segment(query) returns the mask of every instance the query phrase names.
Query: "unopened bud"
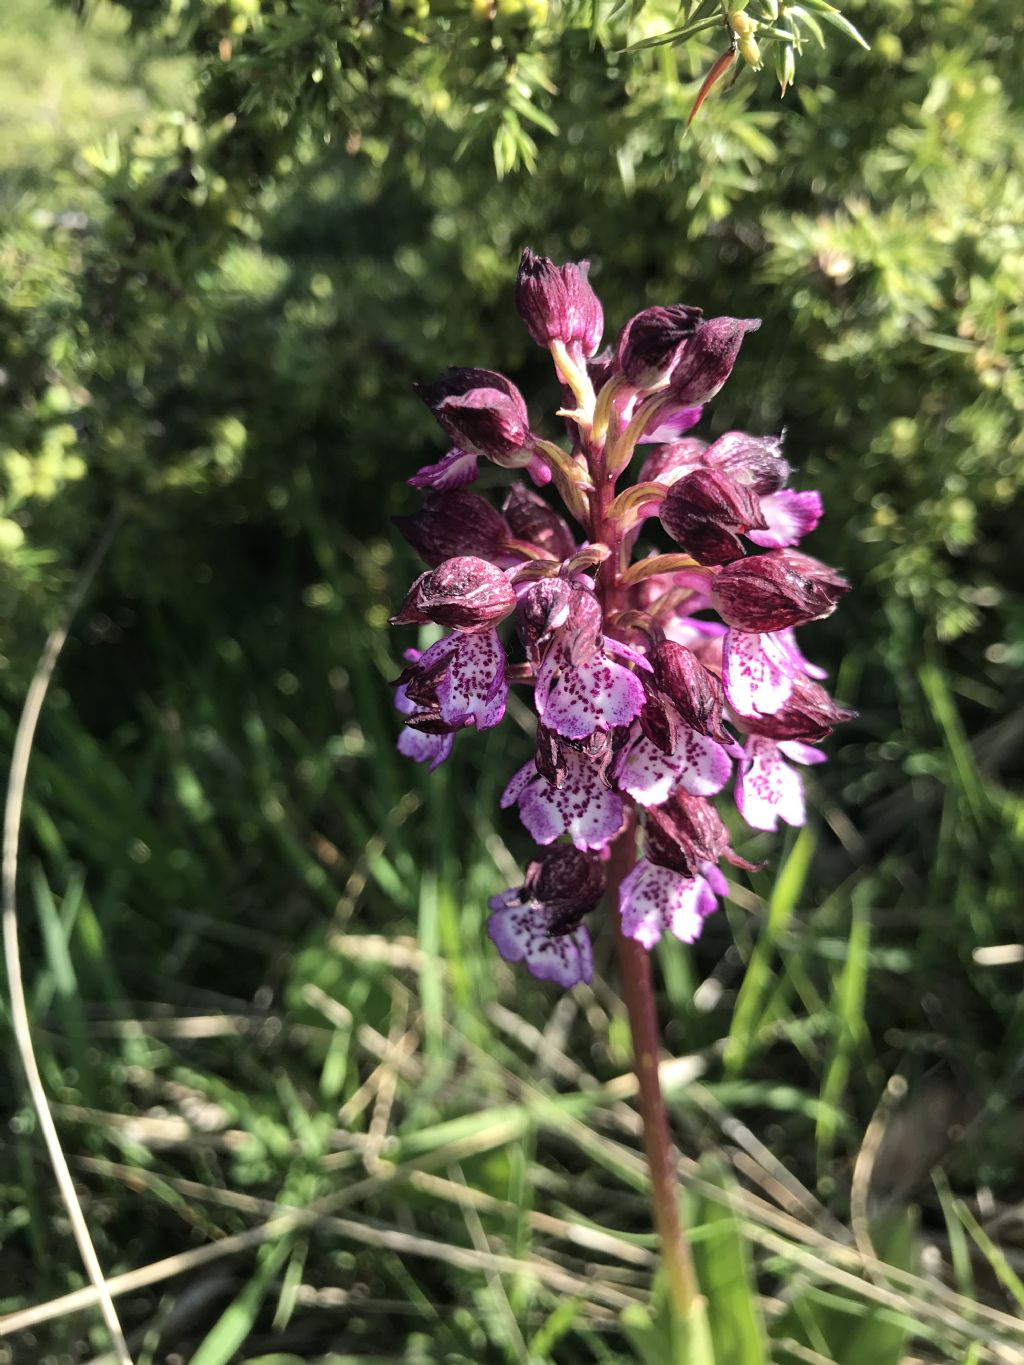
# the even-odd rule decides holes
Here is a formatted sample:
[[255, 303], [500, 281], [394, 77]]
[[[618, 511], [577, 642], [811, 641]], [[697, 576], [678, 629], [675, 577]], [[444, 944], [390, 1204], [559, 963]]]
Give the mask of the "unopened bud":
[[669, 381], [669, 392], [679, 403], [694, 405], [704, 403], [720, 391], [732, 371], [745, 334], [760, 328], [760, 319], [739, 319], [726, 317], [707, 320], [700, 323], [693, 336], [684, 347], [679, 361]]
[[569, 347], [578, 347], [585, 357], [592, 357], [599, 347], [603, 328], [603, 310], [588, 280], [589, 262], [568, 263], [559, 266], [546, 257], [537, 255], [528, 248], [523, 251], [516, 283], [516, 305], [531, 337], [537, 344], [546, 347], [553, 341], [559, 341]]
[[506, 467], [522, 467], [530, 462], [533, 453], [526, 448], [530, 438], [529, 419], [525, 402], [516, 386], [499, 373], [483, 369], [451, 367], [442, 378], [430, 384], [417, 385], [416, 389], [440, 425], [456, 446]]
[[762, 60], [760, 49], [756, 39], [751, 35], [740, 38], [738, 45], [739, 52], [744, 61], [755, 70], [761, 70]]
[[685, 722], [697, 731], [722, 743], [729, 741], [722, 727], [722, 716], [725, 697], [721, 679], [703, 666], [690, 649], [673, 641], [663, 640], [656, 645], [650, 656], [658, 686], [672, 701]]
[[849, 583], [839, 574], [810, 557], [789, 549], [780, 549], [734, 562], [726, 566], [715, 576], [712, 586], [712, 604], [726, 624], [747, 632], [768, 633], [826, 617], [834, 611], [839, 597], [849, 589]]
[[394, 523], [427, 564], [435, 567], [453, 557], [466, 554], [494, 561], [501, 558], [503, 548], [512, 537], [511, 529], [503, 517], [480, 495], [461, 490], [428, 493], [421, 508], [411, 515], [395, 517]]
[[516, 594], [504, 573], [486, 561], [469, 555], [449, 559], [416, 580], [396, 615], [390, 619], [392, 625], [434, 623], [468, 634], [490, 629], [516, 609]]
[[650, 390], [658, 388], [666, 383], [677, 363], [683, 348], [694, 333], [702, 313], [702, 309], [681, 305], [648, 308], [633, 317], [624, 327], [618, 342], [616, 357], [618, 366], [630, 384], [639, 389]]
[[575, 548], [574, 537], [566, 521], [551, 508], [544, 499], [521, 483], [514, 483], [507, 494], [502, 510], [516, 538], [545, 551], [560, 561], [571, 555]]
[[744, 554], [739, 535], [751, 529], [766, 527], [757, 495], [721, 471], [706, 469], [698, 469], [686, 475], [671, 487], [662, 504], [659, 513], [662, 524], [673, 539], [701, 565], [726, 564]]

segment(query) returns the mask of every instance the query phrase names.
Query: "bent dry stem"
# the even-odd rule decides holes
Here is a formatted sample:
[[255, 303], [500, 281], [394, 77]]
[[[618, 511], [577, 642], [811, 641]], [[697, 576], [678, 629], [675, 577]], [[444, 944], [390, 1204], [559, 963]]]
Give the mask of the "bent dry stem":
[[[455, 368], [418, 390], [452, 444], [444, 458], [419, 470], [409, 482], [424, 493], [422, 506], [397, 524], [427, 565], [392, 619], [395, 625], [444, 627], [450, 632], [421, 650], [409, 649], [394, 699], [405, 723], [398, 748], [432, 767], [448, 759], [459, 731], [495, 727], [504, 715], [510, 684], [531, 687], [538, 721], [535, 754], [509, 781], [500, 804], [515, 809], [538, 847], [521, 883], [491, 898], [487, 930], [502, 956], [563, 989], [592, 980], [592, 946], [586, 919], [608, 895], [631, 1030], [655, 1220], [661, 1237], [676, 1356], [692, 1365], [710, 1359], [706, 1317], [680, 1215], [677, 1180], [658, 1070], [659, 1039], [649, 952], [665, 933], [692, 944], [726, 889], [720, 859], [748, 868], [711, 799], [734, 777], [738, 813], [756, 830], [804, 822], [804, 800], [797, 765], [823, 761], [817, 744], [847, 715], [815, 680], [823, 676], [797, 647], [792, 628], [830, 613], [848, 586], [835, 571], [793, 548], [822, 516], [819, 494], [792, 490], [780, 439], [729, 431], [710, 443], [687, 435], [725, 383], [755, 319], [703, 318], [700, 309], [680, 304], [645, 309], [627, 322], [614, 349], [598, 354], [605, 320], [583, 263], [560, 265], [526, 251], [516, 283], [516, 304], [532, 339], [549, 352], [562, 395], [556, 416], [569, 430], [565, 447], [534, 431], [524, 396], [506, 376], [483, 368]], [[520, 472], [499, 509], [470, 488], [482, 461]], [[497, 627], [511, 617], [518, 643], [511, 659]], [[646, 456], [624, 490], [616, 489], [640, 448]]]

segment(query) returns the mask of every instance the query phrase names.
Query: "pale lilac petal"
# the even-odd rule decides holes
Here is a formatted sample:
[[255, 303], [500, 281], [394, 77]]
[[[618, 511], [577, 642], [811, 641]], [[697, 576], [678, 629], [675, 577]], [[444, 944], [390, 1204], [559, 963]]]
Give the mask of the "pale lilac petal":
[[476, 455], [456, 447], [451, 450], [440, 461], [423, 467], [407, 481], [409, 485], [420, 489], [445, 490], [460, 489], [472, 482], [477, 476], [478, 468]]
[[590, 982], [592, 975], [592, 951], [588, 931], [582, 926], [568, 934], [552, 936], [550, 932], [550, 913], [543, 907], [525, 906], [496, 909], [487, 922], [487, 930], [502, 957], [511, 962], [524, 961], [532, 976], [569, 988], [580, 982]]
[[667, 931], [684, 942], [692, 943], [699, 937], [705, 917], [718, 908], [713, 889], [702, 875], [690, 879], [678, 872], [651, 863], [643, 858], [622, 881], [619, 904], [622, 933], [650, 950]]
[[422, 732], [407, 726], [402, 729], [397, 742], [397, 752], [417, 762], [428, 762], [432, 772], [451, 755], [454, 741], [454, 734], [435, 735]]
[[639, 438], [639, 443], [666, 443], [676, 440], [697, 424], [700, 420], [703, 410], [702, 406], [684, 407], [663, 411], [654, 421], [658, 424], [647, 429]]
[[667, 800], [677, 780], [677, 766], [674, 755], [666, 755], [645, 736], [640, 735], [624, 751], [616, 767], [615, 774], [617, 785], [641, 805], [647, 807], [660, 805]]
[[822, 515], [823, 507], [820, 493], [813, 490], [807, 491], [783, 490], [761, 497], [760, 504], [767, 528], [748, 532], [748, 538], [759, 546], [769, 548], [782, 548], [796, 545], [802, 537], [815, 529]]
[[537, 776], [534, 760], [532, 758], [516, 772], [508, 783], [500, 800], [500, 809], [506, 809], [517, 801], [531, 780]]
[[780, 752], [793, 761], [805, 765], [813, 765], [827, 761], [827, 755], [817, 748], [804, 742], [793, 740], [777, 741]]
[[808, 676], [818, 680], [827, 679], [828, 671], [814, 664], [806, 659], [797, 643], [793, 628], [787, 628], [774, 633], [773, 637], [778, 645], [786, 654], [795, 672], [802, 672]]
[[785, 762], [775, 741], [762, 736], [749, 736], [746, 747], [746, 759], [741, 766], [736, 788], [736, 804], [744, 820], [756, 830], [776, 831], [780, 818], [792, 826], [804, 825], [805, 807], [802, 782], [799, 773]]
[[423, 672], [430, 669], [455, 652], [462, 637], [457, 631], [439, 639], [426, 650], [418, 655], [418, 661]]
[[604, 646], [607, 651], [636, 664], [649, 673], [653, 673], [653, 668], [646, 656], [639, 649], [609, 637], [604, 637]]
[[723, 683], [729, 703], [738, 714], [748, 716], [769, 715], [777, 713], [789, 698], [793, 689], [794, 665], [785, 649], [780, 647], [770, 634], [756, 634], [729, 629], [725, 637], [723, 651]]
[[587, 738], [596, 730], [628, 725], [639, 713], [645, 702], [643, 687], [634, 672], [600, 654], [581, 664], [548, 669], [546, 660], [537, 680], [535, 698], [538, 714], [543, 724], [566, 738], [579, 739]]
[[726, 749], [712, 739], [684, 725], [680, 729], [675, 758], [678, 763], [678, 782], [692, 796], [709, 796], [721, 790], [731, 775], [732, 765]]
[[[480, 730], [494, 727], [503, 718], [508, 691], [505, 679], [505, 655], [497, 632], [493, 630], [473, 635], [464, 635], [455, 631], [449, 640], [456, 640], [449, 669], [438, 685], [437, 694], [441, 716], [449, 725], [474, 724]], [[421, 665], [426, 662], [435, 646], [422, 657]]]
[[728, 883], [717, 865], [704, 860], [699, 866], [699, 872], [708, 883], [715, 895], [725, 897], [728, 893]]
[[616, 769], [617, 784], [640, 804], [646, 807], [659, 805], [665, 802], [675, 787], [682, 786], [690, 795], [707, 796], [721, 790], [731, 774], [731, 764], [726, 750], [713, 740], [680, 723], [676, 752], [667, 756], [645, 736], [639, 735], [623, 752]]
[[556, 789], [539, 773], [521, 789], [518, 799], [520, 817], [537, 844], [546, 845], [567, 833], [576, 847], [582, 850], [603, 848], [615, 838], [625, 823], [625, 807], [620, 797], [606, 788], [592, 767], [579, 755], [569, 753], [567, 757], [566, 775], [562, 786]]
[[664, 631], [667, 639], [692, 649], [704, 645], [711, 639], [726, 635], [727, 628], [722, 623], [703, 620], [688, 616], [680, 616], [671, 619], [664, 623]]

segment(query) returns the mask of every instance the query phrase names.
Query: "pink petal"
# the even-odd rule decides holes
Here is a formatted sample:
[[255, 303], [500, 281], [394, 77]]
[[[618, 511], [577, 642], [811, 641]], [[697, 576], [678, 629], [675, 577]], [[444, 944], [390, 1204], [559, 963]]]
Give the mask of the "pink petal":
[[744, 820], [756, 830], [776, 831], [779, 818], [794, 827], [805, 824], [805, 808], [802, 781], [797, 771], [785, 762], [775, 741], [762, 736], [749, 736], [746, 747], [746, 757], [736, 785], [736, 804]]
[[653, 667], [643, 653], [638, 649], [610, 637], [604, 637], [604, 646], [607, 651], [636, 664], [649, 673], [653, 673]]
[[627, 725], [640, 713], [645, 699], [642, 686], [633, 672], [600, 653], [581, 664], [549, 669], [546, 661], [537, 679], [535, 698], [538, 714], [543, 724], [566, 738], [581, 739], [589, 737], [595, 730]]
[[500, 809], [506, 809], [517, 801], [532, 779], [538, 775], [532, 758], [518, 770], [509, 781], [500, 800]]
[[806, 491], [784, 490], [761, 497], [761, 510], [768, 524], [767, 529], [748, 531], [748, 538], [760, 547], [779, 548], [796, 545], [802, 537], [814, 530], [820, 520], [823, 510], [821, 495], [816, 490]]
[[650, 951], [666, 931], [683, 941], [691, 944], [699, 937], [705, 917], [718, 907], [711, 887], [704, 877], [687, 878], [681, 873], [641, 860], [623, 881], [620, 890], [620, 910], [622, 933]]
[[580, 755], [568, 754], [566, 779], [561, 788], [555, 788], [539, 775], [527, 785], [519, 799], [519, 812], [524, 825], [538, 844], [547, 845], [563, 834], [568, 834], [576, 847], [582, 850], [604, 848], [621, 831], [625, 818], [625, 806], [620, 798], [604, 786], [595, 772]]
[[793, 740], [778, 741], [779, 749], [786, 757], [795, 762], [805, 765], [814, 765], [827, 761], [827, 756], [819, 749], [804, 742]]
[[463, 488], [477, 477], [477, 456], [456, 447], [451, 450], [439, 462], [423, 467], [407, 481], [409, 485], [420, 489], [447, 490]]
[[644, 736], [640, 735], [624, 750], [616, 768], [616, 782], [619, 787], [640, 804], [646, 807], [660, 805], [667, 800], [677, 780], [677, 768], [674, 755], [666, 755]]
[[[437, 688], [439, 707], [443, 719], [450, 724], [474, 724], [480, 730], [494, 727], [503, 718], [508, 691], [504, 678], [505, 656], [497, 631], [492, 631], [467, 636], [457, 632], [440, 644], [455, 641], [451, 666]], [[434, 646], [423, 657], [422, 663], [427, 663]]]
[[730, 774], [731, 765], [725, 750], [713, 740], [680, 723], [676, 753], [667, 756], [644, 736], [640, 735], [624, 750], [616, 769], [617, 785], [640, 804], [646, 807], [660, 805], [666, 801], [675, 787], [680, 785], [692, 795], [707, 796], [722, 789]]
[[699, 422], [703, 411], [703, 405], [693, 407], [682, 407], [662, 412], [655, 420], [657, 425], [649, 428], [640, 436], [639, 443], [662, 443], [674, 441], [691, 429]]
[[730, 629], [725, 636], [723, 651], [723, 682], [729, 703], [738, 714], [749, 716], [776, 714], [792, 693], [794, 666], [786, 650], [779, 645], [770, 634], [756, 634]]
[[808, 676], [818, 680], [828, 677], [828, 671], [811, 663], [807, 660], [798, 646], [793, 628], [787, 628], [774, 633], [774, 639], [786, 654], [794, 671], [802, 672]]
[[529, 971], [535, 978], [551, 981], [565, 988], [592, 980], [592, 952], [588, 931], [582, 926], [567, 935], [551, 936], [549, 929], [549, 912], [543, 907], [526, 905], [516, 908], [501, 908], [491, 915], [487, 923], [487, 930], [502, 957], [511, 962], [525, 961]]
[[731, 775], [732, 767], [727, 751], [714, 740], [684, 725], [681, 729], [675, 757], [678, 763], [678, 781], [685, 791], [694, 796], [708, 796], [721, 790]]

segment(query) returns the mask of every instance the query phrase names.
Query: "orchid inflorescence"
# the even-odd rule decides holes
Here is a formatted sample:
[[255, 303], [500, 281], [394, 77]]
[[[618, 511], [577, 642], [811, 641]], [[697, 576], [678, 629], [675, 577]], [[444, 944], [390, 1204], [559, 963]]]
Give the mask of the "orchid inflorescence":
[[[410, 649], [395, 695], [404, 723], [399, 751], [434, 768], [448, 757], [459, 729], [495, 727], [504, 715], [510, 683], [531, 686], [538, 720], [535, 756], [510, 779], [503, 796], [540, 847], [521, 884], [491, 899], [488, 931], [503, 957], [565, 987], [591, 979], [592, 953], [584, 918], [601, 901], [610, 844], [642, 831], [641, 855], [619, 887], [620, 931], [649, 950], [665, 932], [692, 943], [726, 889], [720, 859], [745, 867], [712, 800], [736, 771], [735, 797], [740, 816], [757, 831], [805, 822], [800, 766], [824, 761], [817, 744], [852, 713], [836, 706], [796, 643], [793, 628], [829, 615], [849, 585], [838, 573], [792, 547], [820, 521], [820, 494], [790, 490], [781, 439], [728, 431], [710, 443], [686, 435], [730, 375], [745, 336], [759, 321], [703, 317], [699, 307], [647, 307], [625, 324], [614, 349], [599, 353], [604, 317], [583, 262], [559, 266], [526, 250], [516, 282], [516, 305], [534, 342], [550, 351], [561, 388], [570, 449], [534, 433], [523, 396], [506, 377], [486, 369], [456, 368], [418, 390], [453, 445], [445, 457], [408, 480], [425, 494], [421, 510], [395, 521], [430, 568], [415, 581], [392, 624], [436, 624], [451, 632], [422, 652]], [[575, 527], [526, 482], [512, 483], [500, 509], [469, 488], [482, 460], [527, 473], [534, 485], [556, 489]], [[656, 519], [678, 550], [635, 552], [646, 522]], [[520, 658], [510, 663], [496, 627], [513, 620]], [[635, 483], [617, 490], [640, 445], [647, 451]]]

